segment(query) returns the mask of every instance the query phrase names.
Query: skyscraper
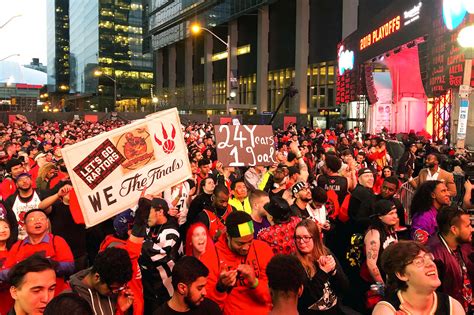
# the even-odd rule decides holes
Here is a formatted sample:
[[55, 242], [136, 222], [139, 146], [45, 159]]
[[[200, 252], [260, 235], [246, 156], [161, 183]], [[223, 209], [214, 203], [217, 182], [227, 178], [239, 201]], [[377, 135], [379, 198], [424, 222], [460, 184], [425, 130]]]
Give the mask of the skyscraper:
[[69, 66], [69, 0], [52, 0], [47, 2], [47, 65], [48, 65], [47, 69], [48, 77], [47, 76], [48, 92], [52, 94], [68, 93], [69, 89], [69, 77], [70, 73]]
[[143, 8], [141, 0], [70, 0], [69, 6], [70, 26], [70, 82], [71, 92], [92, 96], [91, 104], [97, 104], [99, 110], [137, 110], [144, 106], [151, 104], [150, 90], [153, 79], [151, 54], [143, 52]]

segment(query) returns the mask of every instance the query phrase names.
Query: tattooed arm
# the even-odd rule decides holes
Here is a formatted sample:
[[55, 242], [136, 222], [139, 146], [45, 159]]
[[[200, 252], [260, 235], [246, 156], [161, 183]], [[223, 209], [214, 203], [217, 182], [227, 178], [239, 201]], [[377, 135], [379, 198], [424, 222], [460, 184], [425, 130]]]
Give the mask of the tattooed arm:
[[374, 280], [374, 282], [379, 282], [384, 283], [382, 276], [377, 265], [377, 261], [379, 253], [380, 247], [380, 234], [377, 230], [371, 229], [366, 234], [364, 239], [365, 249], [367, 260], [367, 266], [370, 274]]

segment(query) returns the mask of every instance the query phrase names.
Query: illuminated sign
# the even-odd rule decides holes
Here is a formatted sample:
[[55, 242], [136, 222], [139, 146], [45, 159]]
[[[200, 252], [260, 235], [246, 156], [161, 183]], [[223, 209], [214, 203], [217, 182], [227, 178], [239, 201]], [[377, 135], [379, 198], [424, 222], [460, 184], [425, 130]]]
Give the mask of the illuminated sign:
[[354, 51], [344, 50], [344, 46], [339, 47], [338, 57], [338, 61], [339, 75], [343, 75], [346, 70], [351, 70], [353, 69], [354, 61]]
[[420, 13], [422, 5], [422, 2], [419, 2], [419, 3], [409, 10], [404, 12], [404, 26], [408, 25], [413, 22], [419, 19], [420, 17]]
[[383, 39], [396, 32], [401, 29], [401, 22], [400, 24], [401, 16], [397, 16], [390, 20], [370, 33], [363, 37], [360, 41], [360, 51]]
[[462, 22], [465, 16], [468, 12], [472, 14], [474, 13], [474, 0], [443, 0], [443, 19], [446, 26], [449, 30], [453, 30], [457, 28]]

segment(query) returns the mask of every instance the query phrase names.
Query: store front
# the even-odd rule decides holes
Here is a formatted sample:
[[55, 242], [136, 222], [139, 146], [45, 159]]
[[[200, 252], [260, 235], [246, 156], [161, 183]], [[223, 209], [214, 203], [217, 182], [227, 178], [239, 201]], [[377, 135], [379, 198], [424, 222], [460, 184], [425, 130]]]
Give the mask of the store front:
[[[439, 136], [439, 127], [445, 133], [440, 136], [447, 138], [450, 127], [445, 124], [451, 120], [445, 115], [448, 110], [440, 111], [436, 100], [452, 94], [451, 90], [459, 87], [462, 83], [464, 56], [456, 41], [458, 31], [446, 28], [447, 13], [445, 4], [445, 13], [443, 17], [444, 0], [394, 0], [391, 5], [365, 23], [361, 21], [358, 29], [342, 41], [338, 46], [338, 70], [336, 103], [347, 107], [349, 120], [364, 116], [366, 132], [378, 132], [385, 127], [392, 133], [421, 132], [426, 131], [430, 134]], [[466, 24], [473, 20], [473, 15], [467, 14], [460, 24]], [[444, 125], [440, 127], [439, 119], [443, 119]], [[450, 0], [450, 5], [454, 2], [461, 0]], [[451, 103], [448, 108], [444, 105], [450, 111]]]

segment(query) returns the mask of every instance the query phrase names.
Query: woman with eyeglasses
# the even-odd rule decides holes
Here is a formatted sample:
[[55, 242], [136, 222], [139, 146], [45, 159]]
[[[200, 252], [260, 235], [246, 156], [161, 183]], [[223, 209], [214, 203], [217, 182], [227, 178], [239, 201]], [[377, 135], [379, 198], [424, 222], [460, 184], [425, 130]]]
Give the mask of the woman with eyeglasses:
[[306, 272], [306, 279], [303, 292], [298, 302], [298, 308], [299, 314], [343, 314], [341, 307], [342, 303], [341, 298], [345, 292], [349, 287], [349, 282], [339, 263], [328, 249], [324, 245], [321, 238], [321, 233], [316, 223], [311, 220], [305, 219], [298, 224], [295, 231], [296, 255], [302, 264]]
[[387, 275], [387, 282], [386, 293], [384, 299], [376, 305], [372, 314], [374, 315], [425, 314], [444, 315], [455, 314], [465, 314], [464, 310], [460, 303], [451, 297], [442, 293], [436, 292], [436, 290], [441, 284], [438, 274], [433, 255], [421, 243], [413, 241], [402, 241], [392, 244], [386, 248], [382, 256], [382, 267]]

